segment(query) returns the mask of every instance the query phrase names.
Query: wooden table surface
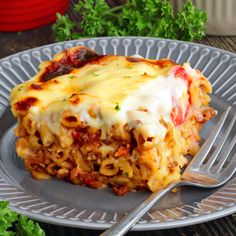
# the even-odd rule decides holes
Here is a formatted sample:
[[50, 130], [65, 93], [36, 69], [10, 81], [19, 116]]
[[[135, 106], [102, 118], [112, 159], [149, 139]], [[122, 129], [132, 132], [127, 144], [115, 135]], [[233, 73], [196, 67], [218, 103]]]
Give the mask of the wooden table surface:
[[[189, 235], [194, 236], [229, 236], [236, 236], [236, 214], [233, 215], [216, 220], [196, 225], [180, 228], [164, 230], [153, 231], [137, 232], [133, 231], [128, 233], [127, 235], [132, 236], [146, 236], [150, 235], [167, 236], [185, 236]], [[29, 31], [25, 32], [15, 33], [0, 33], [0, 59], [11, 54], [24, 50], [51, 43], [55, 41], [51, 30], [51, 26], [47, 26], [39, 29]], [[49, 225], [45, 224], [41, 224], [45, 230], [47, 235], [54, 235], [59, 236], [66, 235], [73, 236], [71, 235], [86, 236], [94, 236], [99, 234], [99, 231], [94, 230], [80, 229], [73, 229], [60, 226]], [[216, 47], [227, 50], [232, 52], [236, 52], [236, 36], [232, 37], [225, 37], [209, 36], [204, 39], [198, 42], [208, 45]]]

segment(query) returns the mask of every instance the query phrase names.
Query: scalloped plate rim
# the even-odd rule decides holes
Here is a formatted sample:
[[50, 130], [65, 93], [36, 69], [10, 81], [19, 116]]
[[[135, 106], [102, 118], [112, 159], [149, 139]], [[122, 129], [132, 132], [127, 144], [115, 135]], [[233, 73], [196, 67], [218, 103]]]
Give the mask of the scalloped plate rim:
[[[194, 217], [192, 216], [186, 217], [186, 219], [173, 219], [172, 221], [168, 221], [153, 223], [149, 221], [145, 223], [136, 224], [132, 230], [147, 230], [163, 229], [177, 227], [181, 227], [185, 226], [204, 222], [209, 220], [213, 220], [218, 218], [223, 217], [236, 212], [236, 203], [232, 206], [226, 206], [222, 209], [217, 211], [202, 215]], [[50, 51], [53, 46], [69, 44], [70, 43], [81, 42], [91, 40], [100, 41], [98, 40], [123, 39], [134, 39], [149, 40], [147, 39], [169, 42], [177, 42], [178, 46], [181, 44], [186, 44], [190, 46], [197, 46], [201, 48], [207, 48], [221, 52], [221, 53], [230, 55], [234, 57], [236, 56], [236, 54], [232, 52], [227, 51], [223, 49], [218, 49], [218, 48], [198, 43], [187, 42], [178, 40], [167, 39], [161, 38], [143, 37], [127, 36], [122, 37], [106, 37], [86, 38], [55, 43], [53, 43], [22, 51], [8, 56], [4, 58], [0, 59], [0, 63], [7, 60], [25, 53], [29, 53], [33, 51], [40, 50], [44, 48], [50, 48]], [[55, 217], [47, 216], [42, 213], [35, 213], [29, 210], [24, 210], [11, 205], [12, 209], [20, 213], [25, 214], [34, 219], [39, 220], [43, 222], [51, 223], [60, 225], [77, 227], [95, 229], [104, 229], [108, 227], [112, 224], [107, 221], [104, 223], [99, 223], [92, 219], [91, 222], [87, 222], [84, 220], [74, 220], [62, 219]], [[2, 170], [0, 171], [4, 175], [0, 177], [6, 176]], [[4, 112], [4, 111], [0, 115], [0, 120]], [[231, 182], [236, 180], [235, 179], [231, 180]], [[2, 163], [1, 158], [0, 163]], [[17, 185], [16, 187], [20, 189]]]

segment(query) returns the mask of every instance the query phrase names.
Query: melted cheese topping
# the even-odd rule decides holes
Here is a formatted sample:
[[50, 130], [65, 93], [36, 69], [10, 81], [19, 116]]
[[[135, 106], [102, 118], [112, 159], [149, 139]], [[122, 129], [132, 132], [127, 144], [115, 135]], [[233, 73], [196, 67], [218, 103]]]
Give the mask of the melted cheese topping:
[[[27, 111], [31, 118], [39, 126], [46, 123], [51, 131], [57, 135], [60, 135], [61, 119], [63, 112], [68, 111], [78, 115], [81, 121], [93, 127], [107, 131], [115, 124], [123, 125], [128, 124], [129, 129], [136, 129], [146, 137], [153, 137], [159, 140], [163, 139], [166, 133], [166, 128], [159, 122], [162, 120], [173, 124], [170, 116], [173, 106], [173, 101], [180, 101], [183, 110], [187, 110], [186, 106], [188, 98], [188, 87], [186, 81], [175, 76], [173, 70], [176, 65], [171, 65], [162, 68], [158, 66], [144, 61], [136, 62], [129, 62], [126, 57], [118, 56], [106, 56], [98, 63], [88, 64], [78, 69], [74, 69], [70, 74], [60, 76], [46, 82], [40, 82], [39, 77], [40, 73], [30, 80], [20, 85], [15, 87], [11, 95], [11, 101], [13, 113], [17, 116], [18, 113], [14, 107], [14, 104], [28, 97], [35, 97], [39, 100], [32, 106]], [[40, 85], [43, 88], [38, 90], [32, 88], [32, 84]], [[78, 101], [72, 104], [71, 100], [75, 95]], [[89, 109], [92, 109], [95, 116], [92, 117], [89, 113]]]

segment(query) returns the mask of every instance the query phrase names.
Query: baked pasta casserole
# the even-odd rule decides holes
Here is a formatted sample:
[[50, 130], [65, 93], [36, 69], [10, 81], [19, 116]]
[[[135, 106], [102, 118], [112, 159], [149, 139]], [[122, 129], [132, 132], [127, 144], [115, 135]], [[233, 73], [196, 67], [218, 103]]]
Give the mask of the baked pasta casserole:
[[192, 69], [188, 63], [179, 65], [168, 59], [156, 60], [145, 59], [136, 57], [109, 55], [99, 55], [89, 48], [79, 46], [64, 51], [58, 54], [50, 61], [41, 63], [39, 72], [30, 80], [16, 86], [11, 93], [11, 108], [14, 115], [18, 120], [18, 125], [15, 131], [17, 138], [16, 149], [18, 156], [23, 159], [26, 169], [37, 179], [48, 179], [52, 176], [69, 181], [78, 185], [84, 185], [98, 189], [109, 185], [118, 196], [134, 190], [147, 190], [156, 191], [181, 178], [181, 168], [187, 164], [186, 155], [194, 156], [198, 150], [200, 138], [199, 131], [204, 123], [215, 115], [215, 110], [208, 105], [210, 101], [211, 86], [209, 82], [200, 71]]

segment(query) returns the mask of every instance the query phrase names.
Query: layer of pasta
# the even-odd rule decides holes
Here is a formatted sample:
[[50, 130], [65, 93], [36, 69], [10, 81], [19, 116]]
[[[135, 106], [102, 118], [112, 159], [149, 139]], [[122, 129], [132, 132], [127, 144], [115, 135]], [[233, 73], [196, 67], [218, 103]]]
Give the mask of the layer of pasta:
[[121, 195], [133, 190], [149, 190], [154, 191], [163, 188], [173, 181], [179, 181], [181, 177], [181, 168], [187, 165], [186, 154], [195, 155], [199, 148], [198, 144], [200, 140], [199, 131], [204, 123], [215, 115], [215, 110], [209, 107], [211, 88], [209, 81], [197, 70], [192, 69], [189, 64], [179, 65], [167, 59], [157, 60], [111, 55], [100, 55], [88, 48], [79, 46], [66, 50], [54, 56], [53, 61], [43, 62], [40, 66], [40, 72], [30, 80], [16, 86], [11, 93], [11, 106], [13, 114], [18, 118], [18, 125], [15, 131], [18, 138], [16, 149], [18, 156], [23, 159], [26, 169], [37, 179], [48, 179], [52, 176], [72, 182], [79, 185], [84, 185], [94, 188], [102, 188], [110, 185], [116, 194]]

